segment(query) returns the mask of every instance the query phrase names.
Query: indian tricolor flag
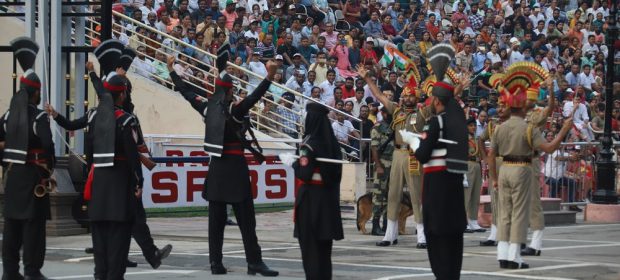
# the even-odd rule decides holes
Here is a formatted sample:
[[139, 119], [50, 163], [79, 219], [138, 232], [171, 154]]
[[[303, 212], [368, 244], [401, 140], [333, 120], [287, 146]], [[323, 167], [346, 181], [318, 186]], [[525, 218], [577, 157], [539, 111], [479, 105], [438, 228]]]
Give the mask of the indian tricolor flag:
[[406, 66], [410, 61], [408, 57], [393, 46], [385, 44], [387, 45], [384, 48], [384, 54], [382, 58], [386, 65], [390, 65], [393, 63], [394, 66], [399, 68], [399, 69], [403, 70], [407, 67]]

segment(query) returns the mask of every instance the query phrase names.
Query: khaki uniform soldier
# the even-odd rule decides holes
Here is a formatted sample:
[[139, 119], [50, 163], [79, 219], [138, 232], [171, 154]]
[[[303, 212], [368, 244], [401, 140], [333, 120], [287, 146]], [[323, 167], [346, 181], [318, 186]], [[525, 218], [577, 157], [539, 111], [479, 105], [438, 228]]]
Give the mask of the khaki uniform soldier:
[[[528, 124], [525, 120], [525, 113], [524, 109], [527, 90], [537, 90], [536, 84], [540, 84], [542, 79], [537, 74], [545, 72], [538, 70], [540, 66], [530, 63], [517, 63], [508, 68], [504, 77], [509, 77], [502, 81], [503, 87], [500, 91], [501, 97], [511, 111], [511, 117], [493, 132], [491, 144], [491, 152], [489, 156], [491, 176], [494, 180], [493, 188], [499, 187], [499, 208], [500, 206], [498, 225], [498, 258], [501, 268], [517, 269], [530, 267], [521, 259], [520, 246], [526, 241], [529, 218], [532, 171], [531, 166], [533, 151], [537, 149], [550, 153], [559, 147], [560, 142], [572, 125], [572, 120], [568, 118], [557, 137], [551, 143], [546, 143], [543, 139], [541, 131], [537, 129], [531, 130], [531, 136], [527, 137], [528, 129]], [[495, 160], [495, 155], [500, 155], [504, 159], [498, 175], [495, 169], [496, 165]]]
[[475, 118], [471, 118], [467, 121], [468, 135], [468, 171], [466, 175], [466, 179], [467, 185], [465, 185], [464, 194], [464, 201], [466, 213], [467, 213], [468, 225], [465, 232], [469, 233], [476, 232], [485, 232], [486, 230], [478, 225], [477, 219], [482, 181], [482, 175], [480, 159], [481, 149], [476, 138], [475, 136], [476, 122]]
[[[495, 246], [497, 238], [497, 216], [499, 211], [498, 208], [498, 191], [493, 187], [493, 181], [490, 175], [488, 181], [488, 190], [491, 201], [492, 221], [490, 234], [485, 241], [480, 241], [480, 246]], [[497, 128], [510, 114], [510, 110], [505, 108], [501, 101], [497, 110], [501, 120], [492, 119], [478, 139], [478, 146], [483, 148], [481, 148], [484, 158], [486, 159], [485, 142], [490, 140], [492, 135]], [[496, 157], [496, 173], [498, 173], [502, 162], [502, 157]]]
[[[541, 196], [540, 175], [541, 171], [540, 158], [540, 154], [536, 151], [534, 151], [532, 160], [533, 178], [531, 182], [531, 196], [530, 211], [529, 226], [532, 231], [532, 239], [529, 246], [521, 251], [522, 255], [533, 255], [537, 256], [541, 255], [543, 232], [545, 224], [543, 211], [540, 196]], [[526, 121], [528, 124], [528, 131], [527, 133], [528, 141], [530, 141], [533, 130], [541, 130], [546, 124], [548, 118], [555, 106], [555, 98], [554, 94], [550, 94], [549, 105], [545, 108], [534, 108], [538, 95], [538, 91], [527, 91], [526, 112]], [[547, 79], [546, 86], [550, 89], [553, 85], [552, 79]]]
[[[382, 236], [385, 234], [381, 229], [379, 225], [380, 217], [386, 214], [387, 199], [389, 179], [392, 162], [392, 155], [394, 150], [393, 137], [393, 131], [390, 126], [391, 120], [390, 116], [384, 106], [381, 110], [383, 117], [383, 121], [376, 124], [371, 131], [371, 148], [372, 158], [375, 165], [375, 169], [373, 181], [373, 225], [371, 235]], [[388, 223], [385, 219], [383, 223]]]
[[[417, 248], [422, 249], [426, 249], [426, 239], [424, 235], [424, 230], [421, 206], [421, 188], [422, 180], [419, 162], [416, 159], [412, 152], [399, 134], [395, 132], [394, 143], [394, 150], [392, 158], [392, 166], [390, 172], [389, 182], [387, 216], [388, 220], [385, 235], [382, 241], [376, 243], [377, 246], [387, 246], [397, 244], [398, 232], [398, 215], [400, 211], [400, 204], [402, 197], [402, 189], [405, 184], [409, 187], [416, 226], [417, 234]], [[417, 97], [415, 87], [406, 86], [401, 95], [402, 105], [400, 106], [388, 98], [385, 93], [381, 92], [369, 75], [363, 75], [373, 94], [384, 106], [389, 113], [391, 113], [393, 118], [391, 126], [392, 130], [397, 131], [403, 129], [417, 133], [422, 131], [423, 123], [417, 123], [418, 119], [425, 116], [418, 117], [416, 110]]]

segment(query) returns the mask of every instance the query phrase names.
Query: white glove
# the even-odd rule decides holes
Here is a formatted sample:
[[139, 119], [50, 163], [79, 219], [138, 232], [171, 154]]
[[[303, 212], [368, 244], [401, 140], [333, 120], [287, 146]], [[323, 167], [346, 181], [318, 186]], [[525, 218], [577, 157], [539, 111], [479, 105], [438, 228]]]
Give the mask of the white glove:
[[411, 150], [416, 151], [418, 148], [420, 144], [420, 139], [417, 137], [412, 133], [403, 129], [399, 131], [404, 142], [410, 145]]
[[469, 188], [468, 179], [467, 181], [467, 176], [464, 175], [463, 178], [463, 186], [467, 188], [468, 186]]
[[278, 155], [281, 162], [286, 165], [288, 166], [292, 166], [292, 165], [297, 159], [297, 158], [294, 154], [288, 153], [283, 153]]

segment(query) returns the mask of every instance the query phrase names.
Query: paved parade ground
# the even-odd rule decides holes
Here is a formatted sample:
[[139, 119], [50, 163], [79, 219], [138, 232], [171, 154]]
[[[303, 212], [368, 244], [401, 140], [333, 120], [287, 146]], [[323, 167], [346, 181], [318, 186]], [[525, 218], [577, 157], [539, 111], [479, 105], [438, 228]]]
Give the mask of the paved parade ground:
[[[538, 257], [524, 257], [533, 269], [521, 270], [499, 270], [494, 247], [479, 247], [477, 243], [487, 237], [487, 233], [465, 234], [465, 252], [462, 279], [620, 279], [620, 224], [591, 224], [583, 223], [582, 215], [578, 215], [578, 225], [548, 227], [545, 232], [542, 255]], [[136, 243], [132, 242], [130, 258], [139, 263], [139, 267], [127, 269], [126, 279], [252, 279], [257, 276], [246, 275], [246, 265], [239, 231], [236, 226], [227, 227], [224, 248], [224, 264], [229, 270], [229, 275], [214, 277], [210, 274], [208, 256], [207, 229], [207, 217], [189, 218], [150, 218], [149, 223], [157, 245], [161, 247], [170, 242], [174, 247], [172, 253], [158, 270], [152, 270], [142, 256]], [[415, 249], [415, 235], [400, 236], [398, 245], [390, 247], [376, 247], [374, 243], [381, 238], [368, 235], [361, 235], [355, 228], [353, 210], [344, 210], [345, 239], [334, 243], [333, 259], [334, 265], [334, 279], [434, 279], [429, 267], [426, 250]], [[271, 267], [280, 271], [280, 279], [303, 279], [304, 275], [297, 241], [292, 236], [292, 211], [257, 214], [257, 233], [265, 262]], [[65, 237], [48, 237], [46, 262], [42, 272], [53, 279], [92, 279], [93, 257], [83, 251], [91, 243], [89, 234]], [[414, 230], [413, 222], [410, 217], [407, 228], [410, 233]]]

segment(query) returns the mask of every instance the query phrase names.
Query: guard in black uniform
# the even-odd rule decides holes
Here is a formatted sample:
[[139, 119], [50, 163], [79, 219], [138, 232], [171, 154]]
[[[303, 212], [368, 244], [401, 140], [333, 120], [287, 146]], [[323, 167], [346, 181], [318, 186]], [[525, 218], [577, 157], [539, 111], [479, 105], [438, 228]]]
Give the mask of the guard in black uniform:
[[327, 115], [329, 111], [326, 107], [316, 103], [308, 103], [307, 108], [307, 114], [305, 123], [304, 138], [300, 148], [300, 158], [293, 165], [295, 176], [300, 186], [297, 193], [294, 218], [295, 222], [294, 235], [299, 240], [306, 279], [332, 279], [331, 255], [333, 240], [340, 240], [344, 238], [340, 209], [340, 184], [342, 173], [342, 164], [319, 162], [316, 158], [341, 159], [340, 148]]
[[[139, 194], [136, 215], [131, 234], [140, 247], [147, 262], [156, 270], [161, 264], [161, 261], [169, 256], [173, 246], [169, 244], [160, 249], [155, 245], [148, 226], [146, 223], [146, 215], [141, 197], [141, 193], [142, 189], [139, 189]], [[68, 120], [63, 116], [54, 111], [54, 109], [50, 107], [49, 113], [53, 116], [54, 120], [62, 127], [68, 130], [77, 130], [87, 127], [92, 128], [92, 121], [93, 117], [96, 113], [96, 107], [89, 109], [83, 117], [72, 121]], [[133, 112], [134, 106], [131, 99], [131, 93], [132, 89], [130, 81], [127, 79], [127, 85], [126, 98], [123, 107], [124, 111], [130, 114], [134, 117], [136, 124], [136, 130], [138, 133], [138, 150], [146, 148], [138, 118]], [[129, 68], [135, 56], [135, 52], [129, 48], [125, 48], [122, 55], [119, 60], [120, 66], [126, 73]], [[93, 64], [89, 62], [86, 66], [92, 83], [95, 88], [103, 88], [103, 84], [94, 71]], [[87, 142], [92, 142], [92, 133], [86, 133]], [[128, 260], [127, 263], [129, 267], [138, 265], [136, 263]], [[89, 167], [93, 160], [88, 158]], [[141, 174], [142, 170], [141, 168], [136, 171]]]
[[[412, 138], [419, 142], [419, 146], [411, 145], [416, 157], [423, 165], [424, 172], [423, 187], [423, 205], [424, 229], [427, 239], [429, 259], [433, 273], [437, 279], [459, 279], [462, 264], [463, 246], [463, 234], [467, 224], [466, 214], [464, 204], [464, 175], [467, 171], [468, 137], [464, 112], [454, 99], [454, 86], [444, 79], [444, 74], [454, 54], [454, 49], [448, 44], [439, 44], [429, 50], [428, 56], [438, 82], [434, 84], [432, 95], [432, 107], [436, 116], [432, 117], [423, 133], [423, 139]], [[448, 144], [438, 141], [440, 138], [457, 142], [455, 144]]]
[[[0, 120], [0, 139], [4, 144], [3, 162], [5, 183], [5, 196], [3, 213], [4, 219], [4, 226], [2, 248], [3, 280], [24, 279], [47, 279], [40, 271], [44, 263], [46, 243], [46, 220], [50, 218], [50, 202], [49, 198], [50, 184], [50, 177], [53, 171], [55, 161], [52, 137], [49, 120], [45, 111], [38, 109], [36, 105], [40, 103], [40, 80], [32, 69], [39, 48], [37, 44], [28, 37], [20, 37], [11, 42], [14, 54], [25, 73], [20, 78], [20, 90], [12, 96], [9, 109]], [[23, 249], [24, 278], [19, 272], [20, 249]]]
[[118, 59], [122, 52], [123, 47], [117, 40], [108, 40], [95, 49], [95, 54], [99, 60], [105, 76], [103, 84], [105, 91], [97, 92], [100, 101], [94, 121], [92, 150], [93, 166], [86, 189], [90, 189], [91, 197], [89, 207], [89, 215], [91, 222], [93, 245], [95, 260], [95, 279], [122, 279], [126, 270], [126, 263], [130, 242], [132, 225], [135, 218], [137, 203], [137, 193], [143, 181], [138, 170], [141, 168], [137, 148], [137, 136], [136, 123], [134, 117], [123, 110], [124, 101], [126, 97], [127, 83], [126, 79], [112, 71], [118, 64]]
[[[279, 272], [269, 269], [263, 262], [255, 230], [256, 225], [254, 208], [249, 177], [249, 170], [244, 154], [245, 149], [250, 150], [258, 161], [262, 162], [263, 158], [259, 151], [261, 147], [254, 148], [246, 138], [246, 132], [250, 133], [248, 111], [258, 102], [268, 89], [277, 70], [275, 62], [271, 61], [267, 63], [268, 75], [253, 92], [241, 101], [234, 102], [232, 78], [225, 71], [228, 55], [229, 44], [224, 44], [218, 51], [216, 65], [219, 71], [219, 77], [215, 78], [215, 93], [207, 100], [199, 96], [191, 90], [173, 69], [174, 57], [169, 57], [168, 62], [168, 69], [176, 88], [192, 106], [205, 120], [205, 137], [204, 148], [210, 156], [209, 171], [206, 178], [203, 196], [209, 203], [209, 255], [212, 274], [226, 274], [227, 270], [222, 263], [222, 252], [224, 229], [227, 221], [226, 204], [232, 204], [242, 236], [248, 267], [247, 273], [253, 275], [257, 273], [267, 276], [277, 276]], [[258, 144], [255, 138], [252, 143]], [[233, 171], [235, 176], [230, 176]]]

